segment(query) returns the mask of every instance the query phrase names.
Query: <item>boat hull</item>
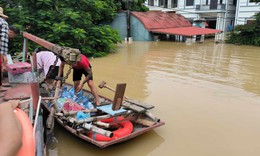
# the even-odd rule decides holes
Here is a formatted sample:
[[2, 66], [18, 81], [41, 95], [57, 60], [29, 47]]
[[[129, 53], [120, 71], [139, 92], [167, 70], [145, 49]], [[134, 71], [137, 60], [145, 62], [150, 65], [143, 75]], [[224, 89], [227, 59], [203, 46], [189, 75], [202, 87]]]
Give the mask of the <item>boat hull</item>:
[[[81, 139], [97, 146], [101, 148], [103, 148], [129, 140], [143, 134], [156, 128], [164, 125], [166, 123], [162, 121], [155, 122], [154, 124], [153, 124], [149, 126], [145, 126], [137, 123], [133, 123], [133, 124], [134, 125], [133, 132], [127, 135], [110, 141], [106, 141], [104, 142], [95, 140], [87, 136], [85, 132], [80, 132], [64, 122], [61, 117], [57, 116], [55, 116], [55, 121], [59, 124], [65, 129], [77, 137]], [[50, 109], [48, 106], [48, 101], [44, 101], [43, 99], [43, 105], [50, 113]], [[111, 100], [105, 97], [101, 96], [100, 97], [101, 99], [105, 99], [106, 100], [111, 101]], [[85, 93], [90, 94], [91, 94], [89, 91], [85, 90], [84, 91]]]

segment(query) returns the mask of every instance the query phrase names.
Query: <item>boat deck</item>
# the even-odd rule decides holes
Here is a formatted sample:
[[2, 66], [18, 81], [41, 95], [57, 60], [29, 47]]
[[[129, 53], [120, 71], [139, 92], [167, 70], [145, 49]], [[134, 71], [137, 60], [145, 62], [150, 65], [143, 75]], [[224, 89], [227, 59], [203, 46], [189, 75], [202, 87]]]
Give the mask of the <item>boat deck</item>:
[[[11, 86], [6, 87], [2, 87], [6, 89], [6, 91], [1, 91], [0, 94], [0, 104], [6, 101], [11, 100], [24, 100], [29, 99], [32, 93], [31, 92], [31, 87], [29, 83], [23, 83], [19, 84], [9, 84]], [[8, 79], [5, 76], [3, 80], [3, 85], [8, 84]], [[26, 107], [20, 106], [26, 113], [28, 111], [25, 111]], [[27, 106], [28, 108], [28, 105]]]

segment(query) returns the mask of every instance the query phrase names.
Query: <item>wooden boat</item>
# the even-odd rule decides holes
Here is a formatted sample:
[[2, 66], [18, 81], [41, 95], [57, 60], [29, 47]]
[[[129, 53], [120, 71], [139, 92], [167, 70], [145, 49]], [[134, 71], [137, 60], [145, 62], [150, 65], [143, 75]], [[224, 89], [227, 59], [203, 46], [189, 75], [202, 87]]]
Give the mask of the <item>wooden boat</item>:
[[[115, 96], [114, 101], [103, 96], [100, 96], [101, 101], [101, 106], [94, 109], [85, 109], [77, 103], [70, 100], [59, 109], [58, 102], [59, 92], [60, 88], [64, 90], [61, 86], [61, 80], [58, 80], [55, 89], [54, 95], [51, 95], [50, 92], [46, 92], [49, 88], [42, 89], [41, 95], [44, 99], [45, 95], [49, 100], [42, 99], [42, 103], [44, 107], [49, 113], [46, 123], [47, 131], [51, 131], [54, 126], [54, 120], [71, 133], [76, 136], [90, 143], [102, 148], [125, 141], [138, 136], [157, 127], [164, 125], [165, 123], [153, 115], [148, 111], [155, 107], [124, 97], [125, 85], [118, 85], [115, 91]], [[62, 47], [54, 44], [31, 34], [23, 32], [24, 41], [23, 61], [27, 53], [28, 46], [27, 41], [30, 40], [35, 43], [40, 45], [56, 54], [57, 56], [62, 57], [67, 64], [71, 65], [82, 58], [79, 56], [81, 55], [80, 50], [68, 47]], [[93, 95], [88, 90], [83, 90], [83, 96], [88, 98], [89, 102], [93, 104]], [[102, 83], [99, 87], [104, 87], [113, 91], [114, 90]], [[62, 80], [63, 81], [68, 77], [70, 70], [67, 72]], [[33, 54], [33, 62], [36, 62], [36, 54]], [[37, 63], [33, 63], [34, 67]], [[53, 99], [50, 100], [49, 96]], [[38, 69], [35, 66], [34, 69]]]
[[[114, 111], [112, 109], [113, 105], [113, 101], [103, 96], [100, 96], [101, 104], [103, 106], [98, 106], [97, 109], [85, 110], [82, 112], [92, 112], [90, 117], [82, 120], [76, 120], [75, 115], [80, 111], [63, 111], [59, 112], [54, 115], [55, 120], [63, 127], [71, 133], [79, 138], [95, 145], [102, 148], [128, 140], [136, 137], [144, 133], [154, 129], [161, 126], [165, 124], [164, 122], [150, 113], [149, 112], [150, 109], [154, 108], [154, 106], [143, 104], [135, 100], [125, 99], [122, 104], [122, 108], [118, 110]], [[90, 91], [84, 90], [82, 95], [88, 98], [90, 102], [93, 102], [93, 96]], [[44, 106], [49, 112], [51, 108], [50, 105], [50, 100], [42, 100]], [[131, 132], [127, 132], [131, 126], [124, 125], [125, 122], [130, 122], [133, 126]], [[116, 121], [115, 118], [122, 118]], [[66, 84], [66, 85], [71, 87], [71, 85]], [[125, 133], [124, 135], [120, 132]], [[120, 134], [115, 134], [119, 132]]]

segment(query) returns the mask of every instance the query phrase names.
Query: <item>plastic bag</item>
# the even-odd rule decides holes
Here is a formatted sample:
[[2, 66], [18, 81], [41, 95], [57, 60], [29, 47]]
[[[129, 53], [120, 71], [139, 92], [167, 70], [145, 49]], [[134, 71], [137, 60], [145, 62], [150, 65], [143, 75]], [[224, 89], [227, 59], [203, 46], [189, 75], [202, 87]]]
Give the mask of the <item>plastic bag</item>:
[[[79, 105], [85, 108], [86, 109], [94, 109], [94, 107], [87, 97], [88, 96], [84, 96], [83, 93], [82, 89], [80, 92], [79, 91], [77, 95], [74, 95], [74, 87], [72, 87], [69, 89], [68, 90], [68, 86], [64, 86], [63, 91], [61, 97], [61, 98], [70, 99], [72, 101], [73, 101]], [[60, 103], [60, 107], [62, 105], [63, 107], [64, 103], [62, 103], [61, 105]]]
[[83, 104], [84, 106], [84, 108], [89, 109], [94, 109], [94, 107], [92, 103], [88, 101]]
[[81, 111], [79, 111], [78, 113], [77, 111], [76, 118], [78, 120], [82, 120], [90, 117], [90, 113], [86, 113], [86, 114]]
[[86, 109], [73, 101], [69, 99], [66, 99], [66, 101], [63, 106], [62, 110], [65, 111], [75, 111], [84, 110]]
[[[68, 92], [73, 95], [75, 95], [75, 92], [74, 87], [71, 87]], [[83, 96], [83, 91], [82, 90], [78, 92], [76, 96], [78, 97]]]
[[69, 87], [65, 86], [64, 85], [63, 91], [61, 95], [62, 98], [66, 98], [71, 99], [73, 98], [74, 94], [71, 94], [68, 90], [67, 88]]
[[77, 102], [79, 104], [84, 106], [85, 108], [85, 103], [89, 102], [88, 98], [85, 96], [79, 96], [81, 97], [77, 97], [75, 100], [75, 102]]
[[66, 102], [66, 98], [59, 98], [57, 99], [58, 111], [61, 111], [65, 102]]

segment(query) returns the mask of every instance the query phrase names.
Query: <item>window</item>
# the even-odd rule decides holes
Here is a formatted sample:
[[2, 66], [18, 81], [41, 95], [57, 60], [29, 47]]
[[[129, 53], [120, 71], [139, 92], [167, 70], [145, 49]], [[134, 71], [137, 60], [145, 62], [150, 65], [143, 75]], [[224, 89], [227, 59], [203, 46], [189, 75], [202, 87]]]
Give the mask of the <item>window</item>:
[[252, 25], [256, 23], [256, 20], [252, 19], [248, 19], [246, 22], [246, 25]]
[[163, 6], [164, 2], [164, 0], [160, 0], [159, 3], [161, 7]]
[[186, 0], [186, 6], [193, 6], [194, 4], [194, 0]]
[[175, 0], [171, 0], [171, 6], [172, 8], [176, 8], [177, 6], [177, 2], [179, 1]]
[[154, 6], [154, 0], [148, 0], [148, 5], [150, 6]]
[[237, 0], [233, 0], [233, 5], [236, 5], [237, 4]]

